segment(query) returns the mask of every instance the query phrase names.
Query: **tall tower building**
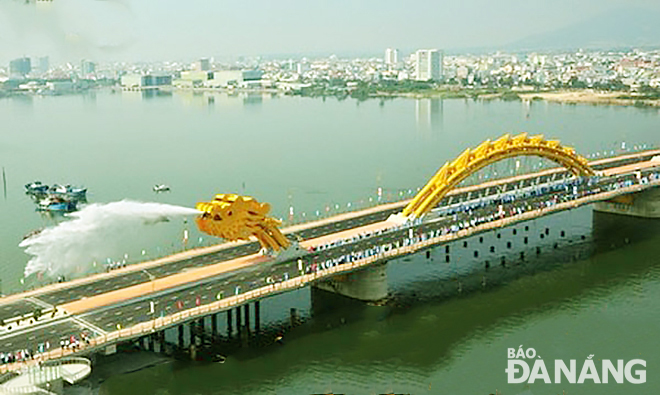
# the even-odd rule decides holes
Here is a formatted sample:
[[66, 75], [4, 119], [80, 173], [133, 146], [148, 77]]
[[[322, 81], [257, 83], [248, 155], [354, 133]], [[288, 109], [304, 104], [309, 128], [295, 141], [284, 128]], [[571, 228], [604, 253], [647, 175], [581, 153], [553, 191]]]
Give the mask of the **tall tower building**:
[[415, 79], [419, 81], [431, 81], [429, 80], [437, 81], [441, 80], [443, 71], [442, 69], [443, 55], [442, 51], [435, 49], [428, 49], [424, 50], [417, 50], [415, 58]]
[[94, 62], [86, 60], [82, 60], [81, 63], [81, 72], [83, 75], [87, 75], [95, 73], [96, 69], [96, 65]]
[[399, 52], [398, 54], [398, 49], [392, 48], [387, 48], [385, 52], [385, 56], [384, 60], [386, 65], [395, 66], [398, 62], [398, 58]]
[[211, 68], [211, 64], [210, 59], [206, 58], [201, 58], [193, 63], [193, 70], [198, 71], [209, 71]]
[[36, 64], [36, 69], [39, 73], [44, 74], [48, 72], [50, 68], [49, 62], [49, 58], [48, 56], [38, 57]]
[[27, 57], [15, 59], [11, 61], [9, 67], [11, 75], [16, 76], [23, 77], [27, 74], [31, 72], [32, 68], [31, 67], [31, 60]]

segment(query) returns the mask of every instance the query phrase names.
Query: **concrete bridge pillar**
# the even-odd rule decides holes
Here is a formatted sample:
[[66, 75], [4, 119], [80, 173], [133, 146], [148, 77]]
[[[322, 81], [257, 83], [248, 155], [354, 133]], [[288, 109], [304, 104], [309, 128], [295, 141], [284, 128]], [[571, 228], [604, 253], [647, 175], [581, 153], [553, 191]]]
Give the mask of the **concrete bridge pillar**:
[[184, 347], [184, 324], [180, 324], [178, 327], [178, 345], [180, 349], [183, 349]]
[[597, 211], [630, 216], [648, 218], [660, 218], [660, 188], [655, 188], [632, 194], [623, 195], [608, 201], [600, 202], [595, 203], [594, 210]]
[[232, 314], [232, 309], [228, 309], [230, 310], [227, 310], [227, 338], [230, 339], [232, 338], [233, 333]]
[[254, 331], [257, 336], [259, 335], [260, 331], [261, 324], [260, 323], [260, 301], [256, 300], [254, 304], [255, 316], [255, 320]]
[[159, 345], [158, 350], [159, 353], [165, 353], [166, 344], [165, 339], [165, 330], [160, 330], [162, 331], [156, 332], [156, 339]]
[[386, 299], [388, 295], [388, 289], [386, 267], [387, 262], [379, 262], [358, 271], [352, 273], [337, 275], [330, 279], [314, 284], [317, 288], [323, 290], [339, 294], [351, 298], [371, 302], [380, 301]]
[[194, 345], [195, 343], [195, 322], [193, 321], [191, 321], [188, 326], [189, 326], [189, 343], [190, 345]]
[[240, 339], [244, 331], [242, 329], [242, 321], [241, 310], [240, 306], [237, 306], [235, 312], [236, 310], [236, 332], [238, 338]]
[[217, 324], [218, 314], [213, 314], [209, 317], [211, 317], [211, 329], [212, 337], [215, 339], [218, 333]]
[[250, 332], [250, 304], [248, 303], [244, 305], [244, 312], [245, 330], [246, 334], [249, 338]]

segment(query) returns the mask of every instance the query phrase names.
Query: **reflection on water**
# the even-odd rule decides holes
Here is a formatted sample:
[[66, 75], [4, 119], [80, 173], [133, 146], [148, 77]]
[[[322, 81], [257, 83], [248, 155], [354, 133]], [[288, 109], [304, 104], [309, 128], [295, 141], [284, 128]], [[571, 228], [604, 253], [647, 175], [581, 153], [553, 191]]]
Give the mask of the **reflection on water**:
[[83, 101], [84, 105], [88, 106], [88, 108], [96, 107], [97, 101], [97, 92], [94, 90], [88, 90], [81, 94]]
[[420, 135], [427, 136], [433, 135], [434, 133], [442, 130], [443, 122], [443, 100], [436, 98], [415, 99], [415, 115], [417, 130]]
[[607, 251], [645, 240], [654, 236], [660, 228], [660, 219], [652, 218], [643, 218], [616, 214], [594, 211], [593, 218], [593, 232], [595, 244], [598, 251]]
[[11, 100], [11, 103], [25, 108], [29, 108], [33, 107], [35, 97], [32, 95], [22, 94], [18, 94], [13, 96], [12, 96], [8, 99], [4, 99], [7, 100]]
[[233, 90], [225, 92], [197, 91], [190, 90], [173, 92], [168, 90], [164, 91], [160, 90], [149, 90], [143, 92], [142, 98], [147, 99], [157, 97], [170, 97], [174, 96], [182, 103], [187, 106], [202, 108], [215, 106], [217, 104], [224, 105], [230, 105], [241, 104], [246, 107], [258, 106], [262, 104], [265, 98], [276, 97], [276, 95], [266, 94], [258, 92], [240, 92]]
[[163, 98], [170, 98], [173, 96], [173, 92], [171, 90], [151, 89], [141, 90], [142, 94], [142, 99]]
[[247, 106], [257, 105], [261, 105], [263, 101], [263, 95], [260, 93], [247, 93], [243, 95], [243, 104]]

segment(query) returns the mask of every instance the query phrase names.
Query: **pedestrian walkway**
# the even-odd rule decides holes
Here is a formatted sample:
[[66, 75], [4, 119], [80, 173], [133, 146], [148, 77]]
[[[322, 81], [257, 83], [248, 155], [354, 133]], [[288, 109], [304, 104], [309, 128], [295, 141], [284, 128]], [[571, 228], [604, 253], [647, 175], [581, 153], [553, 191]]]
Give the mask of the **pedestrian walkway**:
[[55, 383], [60, 380], [70, 384], [74, 384], [79, 382], [91, 374], [91, 362], [85, 358], [65, 358], [60, 360], [47, 361], [42, 363], [35, 363], [18, 372], [18, 374], [8, 379], [0, 385], [0, 394], [50, 394], [57, 393], [50, 390], [56, 387]]

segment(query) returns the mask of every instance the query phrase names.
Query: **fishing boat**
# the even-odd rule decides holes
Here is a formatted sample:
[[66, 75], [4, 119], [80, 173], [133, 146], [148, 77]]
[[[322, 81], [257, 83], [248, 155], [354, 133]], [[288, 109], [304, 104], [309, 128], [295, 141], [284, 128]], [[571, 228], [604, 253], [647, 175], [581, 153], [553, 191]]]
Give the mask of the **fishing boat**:
[[26, 194], [46, 194], [50, 187], [48, 185], [44, 184], [43, 185], [41, 181], [35, 181], [33, 182], [25, 185]]
[[170, 187], [164, 184], [158, 184], [153, 187], [153, 191], [157, 193], [165, 192], [169, 192], [170, 191]]
[[78, 203], [87, 203], [86, 196], [87, 188], [81, 187], [75, 187], [68, 184], [65, 185], [57, 184], [50, 185], [44, 184], [40, 181], [35, 181], [25, 185], [26, 192], [34, 201], [37, 206], [36, 210], [43, 212], [51, 212], [68, 213], [77, 210]]
[[64, 213], [72, 212], [77, 210], [77, 202], [73, 200], [65, 200], [64, 198], [56, 196], [47, 196], [46, 198], [42, 199], [38, 202], [36, 210], [38, 211], [59, 212], [66, 212]]
[[51, 195], [62, 196], [70, 200], [76, 200], [80, 201], [82, 200], [86, 200], [86, 195], [87, 189], [85, 188], [74, 187], [70, 185], [65, 185], [55, 184], [48, 189], [47, 193]]

